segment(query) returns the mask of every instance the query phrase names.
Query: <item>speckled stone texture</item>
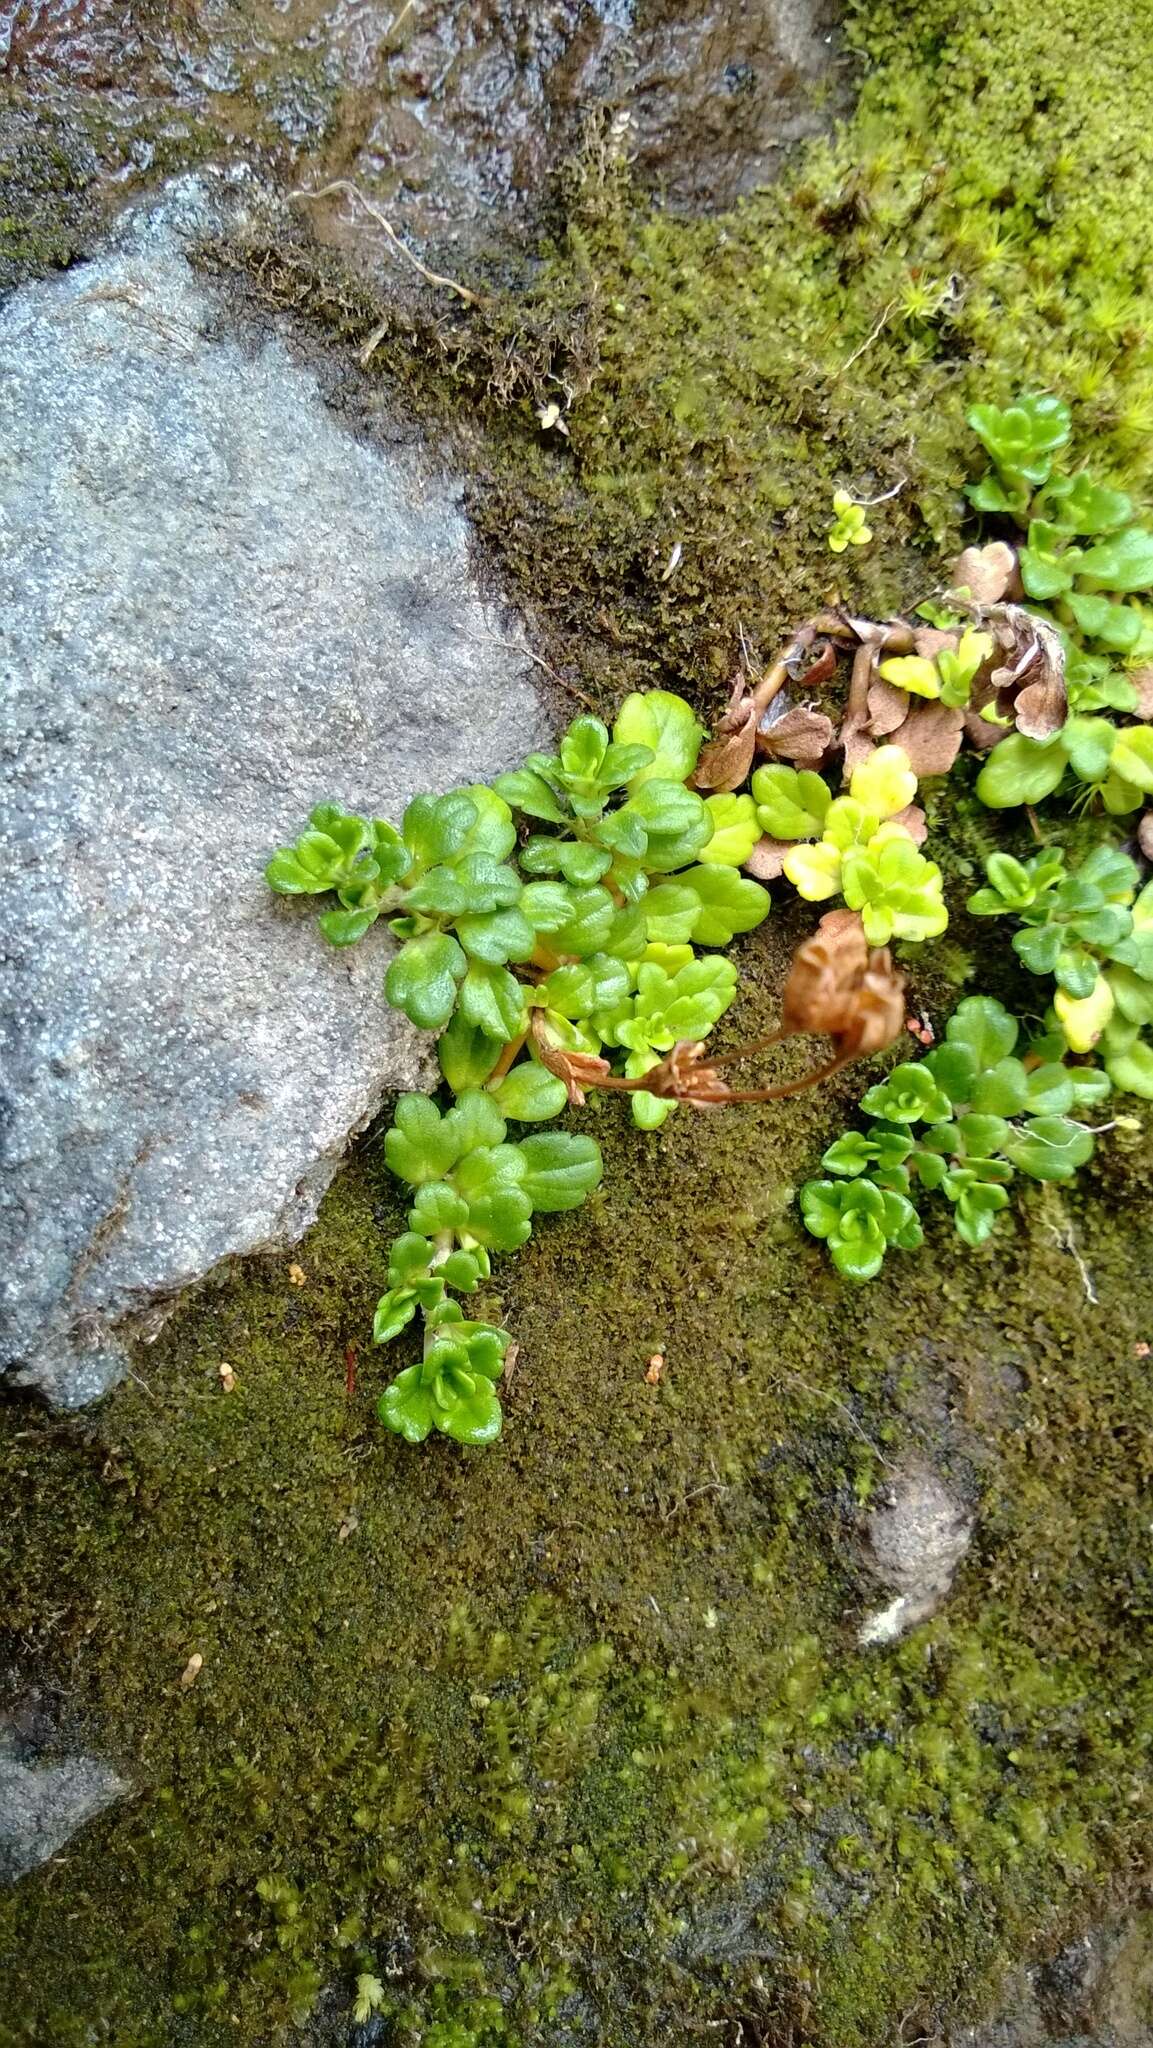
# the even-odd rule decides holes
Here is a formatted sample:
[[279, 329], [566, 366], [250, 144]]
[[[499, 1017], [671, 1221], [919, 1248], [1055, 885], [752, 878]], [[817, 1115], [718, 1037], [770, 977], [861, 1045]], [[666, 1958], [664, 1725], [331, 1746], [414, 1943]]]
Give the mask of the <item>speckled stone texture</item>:
[[128, 1792], [130, 1786], [104, 1763], [83, 1755], [45, 1763], [28, 1763], [0, 1749], [0, 1883], [11, 1883], [51, 1859], [82, 1826]]
[[350, 954], [325, 949], [306, 906], [272, 898], [260, 876], [265, 859], [324, 798], [397, 818], [413, 793], [491, 776], [547, 738], [548, 724], [512, 622], [481, 595], [458, 487], [417, 458], [356, 439], [279, 340], [236, 337], [185, 258], [186, 236], [211, 224], [204, 182], [185, 179], [97, 260], [16, 294], [0, 312], [0, 746], [5, 792], [0, 820], [1, 1287], [6, 1311], [0, 1365], [65, 1408], [94, 1400], [122, 1374], [125, 1319], [157, 1320], [182, 1289], [229, 1254], [294, 1242], [311, 1219], [351, 1133], [373, 1114], [386, 1091], [416, 1080], [428, 1047], [380, 996], [390, 938], [379, 930]]

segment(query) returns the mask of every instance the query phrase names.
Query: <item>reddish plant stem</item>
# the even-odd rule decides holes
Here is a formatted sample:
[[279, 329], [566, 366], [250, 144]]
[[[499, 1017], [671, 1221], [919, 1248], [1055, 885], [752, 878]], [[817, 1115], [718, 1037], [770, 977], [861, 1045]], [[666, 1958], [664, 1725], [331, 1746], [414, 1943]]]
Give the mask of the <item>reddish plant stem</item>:
[[526, 1043], [528, 1032], [527, 1028], [513, 1040], [506, 1042], [486, 1085], [490, 1087], [504, 1078]]

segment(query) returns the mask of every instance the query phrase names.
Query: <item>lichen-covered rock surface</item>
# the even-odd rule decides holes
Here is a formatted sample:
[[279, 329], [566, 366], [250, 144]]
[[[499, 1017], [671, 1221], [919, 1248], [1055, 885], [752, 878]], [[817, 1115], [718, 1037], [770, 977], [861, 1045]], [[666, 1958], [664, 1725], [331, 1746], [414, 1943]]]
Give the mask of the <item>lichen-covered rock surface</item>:
[[[0, 1949], [15, 1960], [0, 2018], [2, 2048], [111, 2041], [137, 2048], [379, 2040], [392, 2048], [897, 2048], [898, 2043], [1145, 2048], [1153, 2033], [1142, 1911], [1153, 1854], [1150, 1511], [1153, 1451], [1150, 1138], [1132, 1101], [1073, 1185], [1027, 1192], [980, 1253], [931, 1216], [925, 1246], [853, 1290], [800, 1228], [793, 1196], [860, 1099], [861, 1074], [795, 1104], [674, 1118], [647, 1136], [604, 1098], [573, 1118], [603, 1142], [605, 1182], [581, 1212], [545, 1220], [485, 1296], [522, 1344], [500, 1445], [477, 1453], [385, 1437], [373, 1409], [408, 1340], [381, 1357], [366, 1340], [402, 1203], [370, 1134], [298, 1251], [211, 1278], [102, 1409], [59, 1423], [16, 1407], [3, 1452], [16, 1661], [50, 1676], [135, 1790], [0, 1907]], [[877, 611], [931, 589], [965, 528], [966, 404], [1043, 382], [1071, 399], [1085, 460], [1148, 500], [1150, 475], [1153, 68], [1129, 4], [897, 1], [858, 10], [848, 26], [867, 69], [858, 108], [837, 139], [798, 158], [779, 187], [720, 219], [681, 222], [637, 198], [609, 127], [595, 125], [565, 184], [566, 214], [528, 276], [464, 274], [480, 304], [339, 274], [299, 237], [252, 234], [244, 261], [255, 290], [330, 323], [350, 356], [376, 331], [372, 368], [456, 438], [475, 475], [472, 502], [518, 596], [532, 599], [549, 660], [606, 708], [636, 683], [670, 682], [716, 713], [745, 640], [767, 655], [799, 614], [834, 596]], [[908, 958], [913, 1005], [939, 1029], [959, 994], [980, 989], [1029, 1010], [1037, 989], [963, 911], [981, 855], [996, 841], [964, 767], [926, 795], [953, 916], [947, 939]], [[907, 1574], [879, 1578], [869, 1525], [919, 1472], [941, 1506], [933, 1614], [893, 1641], [861, 1642], [862, 1625]], [[770, 1029], [789, 952], [812, 920], [793, 898], [737, 950], [743, 989], [720, 1045]], [[875, 495], [901, 485], [871, 516], [876, 542], [836, 562], [823, 545], [836, 485]], [[1074, 1959], [1110, 1921], [1117, 1974], [1081, 1995]], [[567, 437], [539, 422], [543, 403], [566, 404]]]
[[458, 482], [432, 472], [414, 448], [371, 446], [328, 406], [315, 374], [269, 337], [253, 348], [222, 330], [220, 310], [188, 267], [185, 242], [213, 219], [203, 187], [185, 182], [158, 212], [132, 222], [105, 256], [14, 295], [0, 314], [0, 585], [4, 618], [5, 944], [0, 980], [7, 1146], [0, 1188], [7, 1329], [0, 1361], [65, 1407], [96, 1397], [124, 1370], [118, 1326], [160, 1307], [226, 1255], [295, 1239], [311, 1219], [352, 1131], [422, 1070], [420, 1038], [379, 999], [388, 935], [343, 958], [325, 949], [304, 907], [274, 900], [261, 881], [264, 861], [330, 795], [396, 817], [413, 794], [496, 772], [549, 731], [516, 631], [476, 583]]

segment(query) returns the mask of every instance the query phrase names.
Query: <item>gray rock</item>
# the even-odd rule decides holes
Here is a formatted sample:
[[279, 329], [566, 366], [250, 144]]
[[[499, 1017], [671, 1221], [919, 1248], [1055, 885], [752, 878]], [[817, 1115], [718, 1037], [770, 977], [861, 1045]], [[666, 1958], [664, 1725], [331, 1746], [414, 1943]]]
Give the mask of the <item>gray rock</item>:
[[83, 1755], [46, 1763], [30, 1763], [0, 1752], [0, 1883], [11, 1883], [51, 1859], [81, 1827], [132, 1789], [108, 1765]]
[[935, 1612], [949, 1591], [955, 1573], [968, 1548], [974, 1528], [972, 1515], [928, 1466], [911, 1465], [893, 1478], [880, 1504], [866, 1517], [864, 1531], [864, 1562], [871, 1575], [892, 1595], [887, 1605], [866, 1617], [859, 1632], [862, 1644], [889, 1643]]
[[221, 309], [187, 264], [184, 237], [207, 224], [211, 187], [185, 179], [105, 255], [55, 281], [23, 287], [0, 312], [0, 749], [6, 792], [0, 823], [0, 867], [6, 876], [0, 959], [1, 1130], [0, 1253], [7, 1318], [0, 1364], [65, 1408], [96, 1399], [123, 1372], [122, 1326], [141, 1314], [157, 1323], [178, 1292], [229, 1254], [293, 1243], [311, 1220], [350, 1134], [372, 1117], [386, 1090], [414, 1083], [427, 1065], [427, 1043], [385, 1006], [379, 990], [390, 941], [381, 930], [348, 955], [325, 950], [306, 906], [272, 898], [260, 870], [317, 801], [332, 798], [397, 819], [412, 794], [491, 776], [548, 736], [516, 627], [481, 595], [457, 485], [416, 457], [355, 439], [278, 338], [247, 346], [221, 329]]
[[1153, 1912], [1137, 1908], [1123, 1917], [1092, 1927], [1048, 1961], [1014, 1972], [1004, 1984], [996, 2016], [983, 2024], [952, 2030], [933, 2043], [931, 2048], [1148, 2048], [1153, 2038]]

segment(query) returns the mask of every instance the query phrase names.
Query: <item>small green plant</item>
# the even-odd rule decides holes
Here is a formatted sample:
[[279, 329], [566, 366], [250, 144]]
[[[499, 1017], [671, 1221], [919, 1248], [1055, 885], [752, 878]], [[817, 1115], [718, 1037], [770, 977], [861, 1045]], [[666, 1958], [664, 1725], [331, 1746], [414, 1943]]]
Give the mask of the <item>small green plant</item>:
[[506, 1143], [507, 1124], [491, 1093], [467, 1090], [444, 1114], [431, 1098], [414, 1093], [400, 1097], [384, 1151], [389, 1168], [414, 1191], [408, 1231], [395, 1240], [390, 1252], [389, 1288], [376, 1307], [373, 1336], [380, 1345], [392, 1341], [422, 1312], [425, 1332], [422, 1360], [400, 1373], [380, 1400], [379, 1413], [386, 1426], [410, 1442], [422, 1442], [434, 1427], [462, 1444], [489, 1444], [501, 1431], [501, 1407], [496, 1391], [509, 1341], [507, 1333], [485, 1322], [467, 1321], [449, 1291], [471, 1295], [491, 1273], [491, 1253], [514, 1251], [530, 1236], [533, 1214], [577, 1208], [602, 1178], [599, 1146], [588, 1136], [559, 1132], [533, 1134], [517, 1143]]
[[1120, 849], [1100, 844], [1070, 872], [1061, 849], [1051, 848], [1022, 863], [1006, 853], [995, 853], [986, 860], [987, 885], [969, 898], [969, 911], [978, 916], [1013, 915], [1021, 923], [1012, 940], [1013, 949], [1030, 972], [1055, 978], [1054, 1012], [1066, 1045], [1076, 1053], [1098, 1049], [1113, 1086], [1153, 1100], [1153, 1048], [1140, 1034], [1153, 1020], [1153, 882], [1141, 889], [1138, 865]]
[[979, 511], [1009, 515], [1019, 523], [1026, 517], [1034, 494], [1050, 478], [1054, 453], [1067, 444], [1072, 429], [1069, 408], [1061, 399], [1045, 394], [1026, 394], [1004, 409], [988, 404], [975, 405], [967, 415], [969, 424], [993, 462], [993, 473], [967, 488], [969, 497]]
[[848, 1131], [826, 1150], [821, 1164], [832, 1178], [807, 1182], [801, 1193], [802, 1216], [811, 1234], [827, 1242], [835, 1266], [847, 1277], [861, 1282], [878, 1274], [888, 1248], [913, 1249], [921, 1242], [921, 1227], [913, 1199], [915, 1190], [939, 1190], [952, 1205], [955, 1230], [970, 1247], [984, 1243], [1010, 1202], [1009, 1188], [1018, 1172], [1039, 1181], [1069, 1179], [1093, 1152], [1093, 1133], [1069, 1112], [1098, 1101], [1109, 1091], [1109, 1078], [1097, 1069], [1067, 1066], [1047, 1042], [1014, 1056], [1020, 1027], [995, 999], [977, 996], [963, 1001], [950, 1019], [944, 1043], [919, 1062], [902, 1063], [863, 1096], [862, 1109], [876, 1120], [864, 1131]]
[[775, 764], [758, 769], [751, 779], [759, 827], [773, 840], [795, 842], [784, 856], [783, 872], [806, 900], [821, 902], [841, 893], [848, 907], [860, 911], [869, 944], [883, 947], [893, 938], [922, 940], [942, 933], [948, 924], [939, 867], [921, 854], [904, 819], [918, 788], [905, 753], [897, 746], [880, 747], [851, 776], [848, 795], [835, 798], [827, 783], [815, 773]]
[[684, 1041], [701, 1042], [734, 998], [737, 969], [714, 951], [767, 916], [771, 899], [758, 881], [737, 872], [761, 834], [751, 795], [701, 796], [688, 786], [704, 732], [687, 704], [670, 692], [654, 691], [626, 698], [611, 732], [593, 716], [574, 720], [554, 754], [536, 753], [490, 788], [480, 784], [411, 802], [399, 828], [321, 804], [296, 842], [275, 854], [265, 873], [281, 895], [336, 896], [317, 921], [327, 942], [342, 947], [359, 942], [383, 915], [400, 946], [385, 976], [385, 997], [420, 1027], [437, 1032], [441, 1071], [457, 1102], [444, 1112], [426, 1096], [402, 1096], [384, 1146], [389, 1167], [415, 1191], [407, 1231], [391, 1246], [388, 1289], [376, 1309], [374, 1335], [391, 1342], [420, 1314], [424, 1325], [423, 1356], [396, 1377], [379, 1404], [385, 1426], [415, 1443], [437, 1430], [465, 1444], [491, 1443], [502, 1425], [498, 1394], [508, 1335], [487, 1322], [467, 1321], [452, 1294], [472, 1294], [491, 1276], [491, 1255], [513, 1251], [530, 1235], [533, 1214], [577, 1207], [602, 1176], [600, 1152], [592, 1137], [542, 1131], [510, 1143], [507, 1123], [546, 1123], [580, 1096], [580, 1084], [628, 1088], [635, 1122], [654, 1129], [676, 1104], [634, 1085]]
[[[422, 1356], [399, 1373], [379, 1402], [385, 1426], [416, 1443], [434, 1431], [476, 1445], [497, 1436], [507, 1334], [483, 1319], [467, 1320], [458, 1301], [491, 1278], [491, 1259], [525, 1242], [535, 1213], [577, 1207], [601, 1177], [596, 1141], [555, 1132], [508, 1140], [508, 1123], [547, 1123], [592, 1087], [628, 1091], [635, 1122], [655, 1130], [676, 1106], [768, 1101], [891, 1044], [903, 1025], [903, 981], [886, 948], [940, 936], [948, 922], [939, 867], [922, 853], [914, 752], [927, 775], [946, 772], [970, 713], [1014, 729], [992, 749], [976, 788], [990, 809], [1035, 803], [1061, 789], [1122, 816], [1153, 794], [1153, 725], [1115, 722], [1137, 707], [1137, 686], [1115, 666], [1153, 653], [1153, 622], [1139, 600], [1153, 585], [1153, 541], [1122, 492], [1053, 464], [1071, 434], [1067, 407], [1032, 394], [1007, 408], [976, 406], [969, 417], [994, 466], [969, 492], [978, 510], [1016, 522], [1023, 542], [968, 551], [985, 597], [969, 584], [919, 607], [922, 620], [877, 625], [827, 613], [803, 625], [754, 691], [739, 687], [699, 774], [710, 796], [692, 787], [704, 733], [689, 705], [667, 690], [632, 693], [609, 728], [593, 715], [575, 719], [553, 753], [538, 752], [496, 782], [414, 799], [397, 828], [323, 804], [266, 869], [281, 894], [336, 897], [318, 921], [330, 944], [353, 945], [384, 915], [399, 946], [384, 978], [387, 1000], [438, 1038], [438, 1061], [455, 1106], [404, 1096], [385, 1144], [389, 1167], [415, 1191], [406, 1231], [393, 1245], [374, 1335], [386, 1344], [423, 1316]], [[1139, 894], [1136, 864], [1103, 845], [1070, 874], [1058, 850], [1021, 862], [995, 853], [970, 911], [1018, 917], [1014, 948], [1028, 969], [1054, 975], [1056, 1028], [1016, 1057], [1017, 1022], [989, 997], [961, 1003], [943, 1045], [921, 1062], [903, 1063], [864, 1097], [869, 1130], [845, 1134], [823, 1156], [829, 1178], [804, 1187], [802, 1215], [848, 1278], [872, 1278], [890, 1246], [910, 1250], [921, 1240], [914, 1191], [941, 1189], [966, 1243], [982, 1244], [1007, 1206], [1012, 1178], [1067, 1179], [1091, 1153], [1093, 1134], [1070, 1113], [1117, 1086], [1153, 1097], [1153, 1050], [1140, 1034], [1153, 1020], [1153, 883]], [[785, 876], [808, 902], [844, 901], [796, 955], [778, 1030], [752, 1047], [713, 1057], [703, 1042], [736, 995], [737, 968], [718, 952], [769, 914], [770, 896], [744, 868]], [[856, 649], [842, 745], [854, 765], [843, 795], [811, 767], [789, 765], [785, 727], [801, 762], [827, 756], [833, 725], [810, 710], [763, 724], [768, 705], [812, 650], [807, 674], [829, 676], [845, 639]], [[731, 1088], [718, 1069], [798, 1033], [828, 1037], [830, 1057], [796, 1083]], [[898, 742], [859, 751], [890, 698], [874, 714], [871, 675], [926, 703], [897, 716]], [[869, 540], [864, 507], [838, 492], [829, 544], [836, 553]], [[1001, 601], [1016, 564], [1037, 613]], [[1099, 1045], [1106, 1071], [1065, 1062]], [[779, 757], [752, 768], [759, 747]]]
[[1095, 799], [1112, 815], [1124, 815], [1136, 810], [1153, 791], [1153, 727], [1146, 725], [1117, 726], [1105, 717], [1074, 714], [1050, 740], [1032, 739], [1019, 732], [1011, 733], [992, 750], [975, 784], [980, 800], [992, 809], [1037, 804], [1063, 786], [1083, 804]]
[[833, 504], [834, 517], [827, 534], [827, 547], [835, 554], [844, 553], [849, 546], [865, 546], [873, 539], [873, 531], [867, 522], [867, 510], [841, 488], [834, 493]]
[[356, 2025], [364, 2025], [383, 2008], [386, 1996], [384, 1984], [372, 1972], [364, 1971], [357, 1976], [352, 2016]]
[[[1105, 809], [1120, 814], [1136, 809], [1153, 788], [1153, 729], [1147, 726], [1116, 727], [1100, 712], [1133, 713], [1139, 696], [1130, 672], [1153, 660], [1153, 608], [1140, 601], [1153, 591], [1153, 531], [1134, 522], [1130, 497], [1082, 472], [1056, 469], [1053, 459], [1071, 437], [1069, 409], [1056, 398], [1030, 394], [1009, 407], [975, 406], [967, 417], [993, 462], [993, 471], [968, 490], [977, 509], [1010, 518], [1021, 535], [1016, 557], [1022, 586], [1035, 612], [1056, 630], [1062, 651], [1070, 717], [1061, 732], [1046, 740], [1015, 732], [999, 744], [982, 771], [977, 792], [993, 809], [1040, 801], [1063, 785], [1083, 784], [1082, 802], [1098, 795]], [[892, 680], [894, 663], [881, 670]]]
[[956, 648], [943, 648], [933, 657], [918, 655], [895, 656], [881, 662], [879, 668], [880, 676], [910, 694], [931, 700], [939, 700], [951, 708], [964, 708], [969, 704], [972, 687], [979, 671], [992, 655], [994, 647], [993, 637], [970, 626], [961, 630]]

